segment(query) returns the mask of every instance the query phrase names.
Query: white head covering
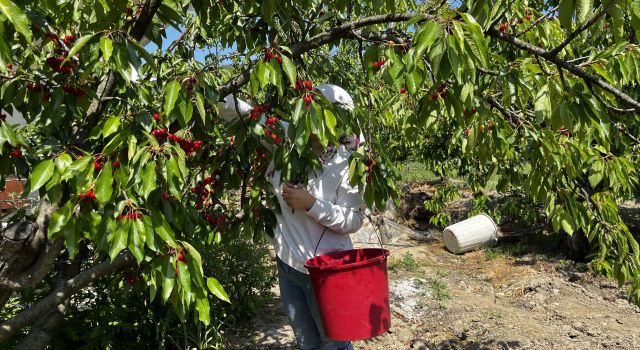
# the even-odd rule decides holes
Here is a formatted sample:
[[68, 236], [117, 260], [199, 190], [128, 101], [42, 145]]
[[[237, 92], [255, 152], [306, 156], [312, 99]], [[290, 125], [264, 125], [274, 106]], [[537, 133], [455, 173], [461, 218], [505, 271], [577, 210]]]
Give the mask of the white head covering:
[[[336, 102], [340, 103], [342, 107], [350, 111], [352, 111], [355, 107], [353, 99], [349, 93], [341, 87], [331, 84], [322, 84], [314, 88], [322, 93], [323, 96], [332, 104]], [[355, 150], [360, 143], [364, 141], [364, 137], [361, 132], [360, 137], [353, 135], [343, 135], [341, 138], [341, 143], [345, 145], [348, 149]]]
[[354, 109], [354, 103], [352, 98], [348, 92], [342, 88], [336, 85], [330, 84], [322, 84], [315, 87], [318, 91], [320, 91], [325, 98], [331, 103], [339, 102], [342, 106], [344, 108], [350, 111]]

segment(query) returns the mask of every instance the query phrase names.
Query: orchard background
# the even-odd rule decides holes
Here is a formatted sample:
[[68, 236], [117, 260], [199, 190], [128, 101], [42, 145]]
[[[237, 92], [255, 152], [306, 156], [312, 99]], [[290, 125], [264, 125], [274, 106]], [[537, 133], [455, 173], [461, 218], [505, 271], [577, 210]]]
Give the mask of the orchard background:
[[[466, 180], [477, 196], [478, 210], [482, 209], [487, 180], [497, 179], [496, 190], [551, 223], [554, 231], [568, 233], [571, 246], [585, 240], [592, 270], [614, 277], [632, 299], [640, 303], [640, 247], [617, 210], [621, 200], [638, 198], [640, 107], [640, 0], [492, 1], [307, 1], [151, 0], [146, 1], [0, 0], [0, 107], [5, 115], [22, 115], [27, 124], [19, 126], [0, 120], [0, 185], [11, 175], [28, 179], [24, 193], [39, 193], [37, 208], [19, 210], [0, 242], [0, 342], [21, 349], [38, 349], [57, 342], [79, 340], [101, 347], [165, 341], [201, 327], [218, 331], [231, 316], [250, 312], [274, 279], [265, 266], [264, 234], [270, 234], [278, 209], [263, 178], [270, 158], [289, 181], [319, 164], [308, 144], [309, 135], [316, 134], [324, 144], [335, 142], [342, 133], [363, 133], [366, 139], [350, 159], [349, 178], [362, 189], [369, 208], [384, 208], [387, 201], [399, 199], [397, 161], [416, 158], [440, 176], [454, 173]], [[335, 106], [308, 87], [329, 81], [351, 92], [357, 105], [353, 112]], [[218, 102], [230, 93], [253, 103], [256, 111], [226, 123], [218, 114]], [[164, 50], [148, 51], [150, 41], [161, 47], [169, 27], [182, 33]], [[68, 327], [67, 340], [53, 337], [65, 323], [93, 326], [88, 329]], [[430, 206], [434, 209], [455, 195], [445, 188]], [[277, 120], [289, 122], [288, 136]], [[266, 125], [258, 124], [261, 113], [268, 117]], [[446, 223], [441, 215], [433, 223]], [[195, 58], [204, 49], [205, 59]]]

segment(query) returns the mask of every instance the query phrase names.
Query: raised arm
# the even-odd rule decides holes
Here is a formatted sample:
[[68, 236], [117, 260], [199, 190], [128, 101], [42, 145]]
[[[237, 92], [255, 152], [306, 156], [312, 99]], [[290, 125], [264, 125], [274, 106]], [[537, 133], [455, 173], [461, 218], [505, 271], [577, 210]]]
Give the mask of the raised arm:
[[353, 187], [349, 185], [347, 176], [343, 176], [338, 192], [338, 196], [335, 204], [323, 199], [316, 198], [315, 202], [311, 208], [305, 213], [317, 222], [340, 234], [348, 234], [356, 232], [361, 228], [365, 218], [364, 210], [365, 206], [362, 194], [357, 187]]
[[[219, 102], [219, 114], [228, 122], [242, 115], [249, 114], [253, 107], [249, 104], [241, 99], [235, 98], [234, 102], [234, 95], [229, 95], [225, 97], [223, 102]], [[236, 107], [236, 101], [237, 103], [237, 110]]]

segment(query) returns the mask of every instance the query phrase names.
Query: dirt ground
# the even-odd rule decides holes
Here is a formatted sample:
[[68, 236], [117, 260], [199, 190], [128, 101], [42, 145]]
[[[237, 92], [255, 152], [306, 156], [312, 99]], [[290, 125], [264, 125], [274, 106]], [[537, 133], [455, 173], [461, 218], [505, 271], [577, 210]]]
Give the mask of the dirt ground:
[[[457, 256], [446, 251], [440, 241], [428, 244], [411, 241], [398, 241], [391, 249], [389, 282], [392, 313], [392, 327], [389, 332], [371, 340], [354, 342], [356, 349], [561, 349], [640, 349], [640, 308], [626, 300], [624, 290], [618, 289], [615, 282], [591, 274], [581, 265], [532, 253], [516, 257], [503, 256], [493, 257], [484, 250]], [[273, 302], [230, 337], [231, 349], [296, 349], [293, 334], [280, 307], [278, 293], [275, 287]]]
[[[392, 252], [389, 262], [390, 300], [392, 312], [392, 327], [390, 331], [371, 340], [354, 342], [354, 348], [364, 350], [431, 349], [640, 349], [640, 308], [627, 300], [624, 288], [618, 288], [617, 282], [592, 274], [585, 265], [565, 260], [553, 241], [543, 239], [542, 244], [513, 243], [459, 255], [450, 254], [445, 248], [440, 235], [435, 234], [435, 239], [428, 242], [402, 237], [385, 246]], [[273, 290], [274, 300], [242, 327], [227, 335], [230, 349], [296, 349], [293, 334], [281, 309], [277, 286]]]

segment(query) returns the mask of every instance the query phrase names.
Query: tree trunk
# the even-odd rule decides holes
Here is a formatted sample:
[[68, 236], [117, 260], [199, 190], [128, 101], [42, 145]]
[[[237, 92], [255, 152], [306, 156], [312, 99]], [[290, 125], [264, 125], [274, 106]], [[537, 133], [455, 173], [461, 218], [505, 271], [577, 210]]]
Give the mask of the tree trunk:
[[583, 231], [577, 231], [570, 235], [565, 233], [562, 242], [565, 253], [568, 259], [579, 262], [586, 262], [588, 261], [587, 257], [591, 251], [591, 247], [589, 242]]
[[[56, 330], [64, 323], [65, 312], [69, 301], [65, 301], [50, 312], [42, 317], [33, 324], [28, 334], [13, 350], [44, 350], [48, 345], [55, 334]], [[61, 272], [60, 276], [52, 289], [60, 289], [66, 281], [76, 276], [80, 273], [81, 261], [84, 257], [79, 257], [71, 262], [66, 262], [60, 267]]]

